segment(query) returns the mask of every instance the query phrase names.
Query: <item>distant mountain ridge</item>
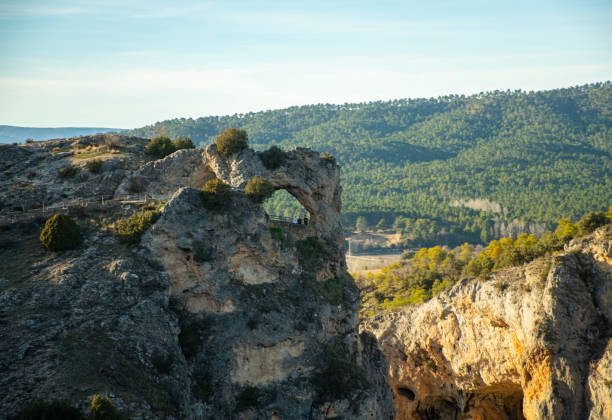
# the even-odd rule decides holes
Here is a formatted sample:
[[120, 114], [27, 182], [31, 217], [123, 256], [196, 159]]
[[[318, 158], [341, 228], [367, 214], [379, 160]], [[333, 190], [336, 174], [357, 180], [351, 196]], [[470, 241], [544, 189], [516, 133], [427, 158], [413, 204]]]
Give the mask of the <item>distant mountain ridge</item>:
[[67, 137], [71, 137], [119, 131], [123, 129], [96, 127], [27, 127], [4, 125], [0, 125], [0, 143], [23, 142], [29, 138], [36, 140], [44, 140]]

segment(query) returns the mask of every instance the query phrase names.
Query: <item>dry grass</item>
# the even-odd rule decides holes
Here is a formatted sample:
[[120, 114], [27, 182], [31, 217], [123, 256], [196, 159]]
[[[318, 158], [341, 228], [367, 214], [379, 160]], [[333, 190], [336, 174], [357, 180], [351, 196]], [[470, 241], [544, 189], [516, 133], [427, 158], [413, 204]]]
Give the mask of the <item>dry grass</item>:
[[381, 269], [401, 260], [400, 259], [401, 253], [397, 254], [372, 255], [346, 256], [348, 271], [352, 273], [366, 275], [369, 271], [376, 275]]
[[122, 151], [108, 147], [107, 145], [91, 145], [81, 148], [77, 148], [73, 149], [73, 161], [81, 161], [90, 159], [94, 158], [103, 159], [120, 157], [125, 155]]

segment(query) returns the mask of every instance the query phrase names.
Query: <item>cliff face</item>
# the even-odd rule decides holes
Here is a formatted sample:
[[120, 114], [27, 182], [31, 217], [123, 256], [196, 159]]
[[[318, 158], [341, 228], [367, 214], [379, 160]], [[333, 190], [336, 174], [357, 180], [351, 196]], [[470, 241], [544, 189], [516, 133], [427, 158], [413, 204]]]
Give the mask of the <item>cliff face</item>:
[[608, 226], [583, 239], [571, 242], [564, 252], [549, 258], [537, 260], [527, 265], [496, 272], [486, 281], [464, 280], [424, 304], [393, 313], [382, 314], [364, 321], [361, 329], [374, 333], [390, 363], [388, 378], [393, 389], [399, 419], [456, 418], [491, 419], [611, 419], [612, 412], [612, 229]]
[[[158, 220], [135, 246], [119, 244], [110, 232], [86, 221], [113, 216], [108, 208], [82, 208], [83, 244], [76, 250], [48, 254], [37, 247], [38, 230], [18, 221], [4, 224], [0, 232], [7, 247], [0, 247], [3, 258], [15, 258], [11, 270], [0, 275], [0, 412], [11, 417], [35, 398], [64, 399], [83, 408], [94, 393], [109, 394], [114, 403], [133, 418], [165, 418], [322, 419], [331, 417], [381, 419], [394, 417], [393, 397], [384, 377], [388, 367], [371, 334], [357, 334], [358, 291], [345, 270], [341, 234], [339, 169], [306, 148], [288, 152], [287, 163], [276, 171], [265, 170], [257, 154], [248, 150], [227, 159], [218, 155], [215, 149], [179, 151], [162, 160], [139, 165], [138, 154], [128, 156], [116, 173], [108, 161], [102, 175], [78, 174], [73, 180], [54, 180], [57, 168], [47, 169], [45, 162], [54, 158], [40, 145], [0, 148], [0, 153], [24, 153], [19, 165], [10, 166], [9, 180], [26, 179], [26, 170], [37, 170], [36, 182], [40, 189], [62, 184], [67, 198], [73, 198], [76, 185], [113, 177], [113, 183], [104, 186], [119, 198], [135, 185], [149, 196], [167, 201]], [[261, 205], [251, 201], [241, 190], [252, 175], [262, 175], [277, 187], [289, 190], [311, 213], [313, 222], [298, 233], [295, 226], [273, 230]], [[226, 180], [234, 187], [228, 207], [222, 211], [208, 211], [197, 188], [215, 176]], [[136, 210], [137, 204], [124, 202], [111, 210], [121, 216]], [[26, 164], [27, 157], [36, 152], [40, 166]], [[58, 168], [72, 158], [67, 150], [58, 164]], [[20, 265], [17, 250], [27, 250]], [[88, 199], [86, 187], [78, 197]]]

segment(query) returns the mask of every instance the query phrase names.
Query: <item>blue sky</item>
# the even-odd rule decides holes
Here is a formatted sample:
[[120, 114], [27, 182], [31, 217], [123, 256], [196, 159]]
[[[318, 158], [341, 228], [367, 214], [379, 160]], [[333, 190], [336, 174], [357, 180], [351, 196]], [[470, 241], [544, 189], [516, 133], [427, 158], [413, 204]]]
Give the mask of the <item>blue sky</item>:
[[541, 90], [612, 79], [612, 1], [520, 1], [334, 1], [289, 2], [285, 1], [138, 1], [0, 0], [0, 124], [35, 126], [101, 126], [131, 128], [170, 118], [229, 114], [316, 103], [340, 103], [470, 93], [498, 89]]

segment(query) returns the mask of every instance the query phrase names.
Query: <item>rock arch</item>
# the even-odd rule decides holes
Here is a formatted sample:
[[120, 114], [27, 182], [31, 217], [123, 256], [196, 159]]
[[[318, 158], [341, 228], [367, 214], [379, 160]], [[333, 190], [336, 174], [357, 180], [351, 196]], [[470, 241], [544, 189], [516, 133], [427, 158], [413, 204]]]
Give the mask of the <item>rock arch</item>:
[[295, 197], [310, 214], [311, 229], [315, 235], [326, 240], [333, 247], [338, 260], [338, 267], [345, 269], [343, 232], [341, 222], [341, 200], [340, 167], [336, 164], [321, 158], [319, 153], [307, 148], [298, 148], [285, 152], [286, 159], [283, 165], [277, 169], [269, 170], [263, 164], [258, 153], [250, 148], [226, 157], [219, 154], [215, 144], [210, 144], [205, 150], [197, 149], [180, 150], [162, 159], [150, 162], [124, 180], [116, 190], [116, 195], [130, 194], [129, 187], [131, 178], [140, 177], [145, 180], [144, 190], [152, 197], [167, 201], [179, 188], [187, 186], [199, 189], [210, 179], [218, 178], [229, 184], [234, 188], [242, 190], [250, 178], [257, 175], [263, 177], [273, 184], [276, 189], [283, 189]]
[[263, 177], [273, 184], [276, 189], [283, 189], [295, 197], [310, 214], [312, 227], [317, 235], [333, 244], [342, 256], [344, 247], [341, 221], [341, 200], [340, 167], [320, 157], [319, 153], [307, 148], [298, 148], [285, 152], [286, 158], [285, 163], [277, 169], [271, 170], [265, 168], [257, 152], [250, 149], [244, 150], [237, 154], [226, 157], [221, 155], [217, 152], [215, 144], [210, 144], [202, 154], [203, 165], [210, 168], [218, 178], [238, 189], [243, 189], [250, 178], [257, 175]]

